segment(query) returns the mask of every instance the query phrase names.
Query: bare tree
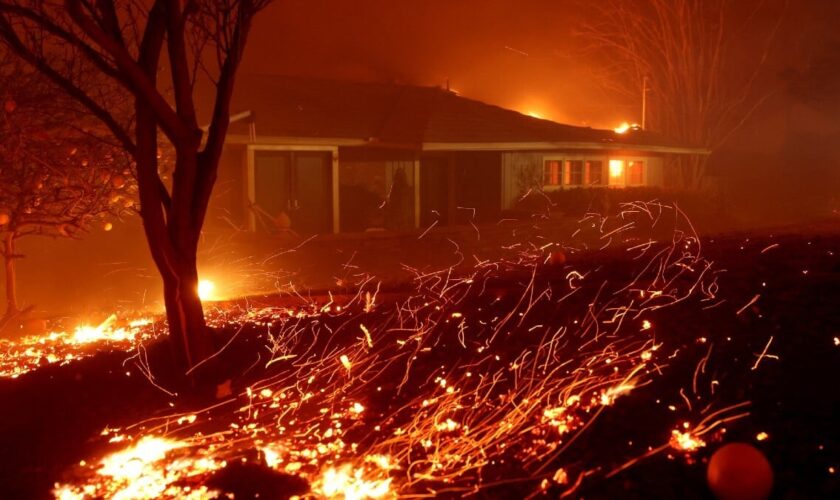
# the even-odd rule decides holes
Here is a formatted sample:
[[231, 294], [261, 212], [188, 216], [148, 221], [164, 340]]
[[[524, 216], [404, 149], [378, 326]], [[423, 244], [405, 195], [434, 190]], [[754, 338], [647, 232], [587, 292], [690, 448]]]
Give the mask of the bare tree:
[[[725, 143], [781, 86], [767, 86], [764, 78], [768, 59], [782, 24], [786, 1], [776, 2], [760, 1], [749, 6], [730, 0], [605, 0], [591, 3], [591, 10], [579, 33], [586, 45], [588, 55], [602, 67], [598, 79], [609, 89], [637, 102], [644, 93], [649, 91], [646, 122], [647, 129], [665, 134], [688, 144], [705, 147], [713, 151]], [[704, 179], [706, 160], [704, 156], [679, 160], [683, 187], [700, 187]]]
[[24, 257], [16, 250], [19, 238], [35, 235], [55, 237], [75, 238], [97, 226], [109, 231], [113, 221], [133, 208], [135, 195], [129, 157], [96, 135], [102, 129], [84, 117], [74, 102], [63, 96], [41, 75], [22, 65], [13, 58], [5, 57], [0, 63], [0, 89], [3, 105], [0, 111], [0, 233], [3, 243], [0, 253], [4, 261], [6, 300], [6, 310], [0, 321], [0, 329], [22, 314], [16, 292], [15, 260]]
[[[139, 192], [140, 212], [151, 254], [162, 277], [170, 338], [182, 365], [189, 371], [211, 355], [214, 347], [205, 322], [197, 287], [196, 254], [209, 200], [217, 175], [217, 168], [229, 122], [229, 108], [235, 80], [253, 18], [271, 0], [65, 0], [61, 3], [42, 0], [0, 0], [0, 37], [13, 50], [94, 114], [134, 158]], [[100, 76], [121, 87], [134, 106], [134, 121], [128, 126], [111, 113], [101, 98]], [[216, 85], [210, 121], [206, 131], [199, 126], [194, 93], [196, 82], [204, 77]], [[170, 182], [163, 180], [158, 166], [159, 129], [174, 152], [174, 168]]]

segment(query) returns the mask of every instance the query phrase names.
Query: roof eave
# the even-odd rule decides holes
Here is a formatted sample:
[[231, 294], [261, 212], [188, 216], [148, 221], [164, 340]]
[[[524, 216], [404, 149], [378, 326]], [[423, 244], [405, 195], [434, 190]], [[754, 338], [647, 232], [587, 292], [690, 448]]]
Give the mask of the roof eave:
[[253, 138], [247, 135], [239, 134], [228, 134], [225, 141], [229, 144], [244, 145], [293, 145], [297, 146], [302, 145], [337, 146], [359, 146], [368, 144], [370, 140], [359, 138], [315, 137], [274, 136], [259, 135]]
[[712, 152], [704, 148], [697, 148], [673, 146], [634, 144], [609, 142], [611, 143], [591, 142], [568, 142], [564, 141], [558, 142], [553, 141], [549, 142], [427, 142], [422, 145], [422, 151], [518, 151], [555, 150], [559, 149], [570, 150], [598, 150], [613, 151], [630, 150], [667, 154], [708, 155]]

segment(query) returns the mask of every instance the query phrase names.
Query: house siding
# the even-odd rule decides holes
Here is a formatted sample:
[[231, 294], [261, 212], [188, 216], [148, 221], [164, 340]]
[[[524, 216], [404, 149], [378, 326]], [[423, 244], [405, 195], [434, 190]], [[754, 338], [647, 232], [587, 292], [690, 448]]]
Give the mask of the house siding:
[[666, 185], [666, 181], [664, 173], [664, 158], [656, 156], [644, 156], [636, 154], [625, 154], [621, 153], [605, 155], [601, 152], [588, 153], [577, 151], [572, 152], [558, 151], [539, 151], [535, 152], [506, 152], [502, 154], [502, 184], [501, 201], [503, 209], [510, 209], [515, 207], [518, 198], [530, 189], [543, 189], [543, 165], [546, 158], [566, 159], [585, 159], [602, 161], [604, 166], [603, 179], [608, 179], [607, 165], [610, 159], [636, 160], [645, 162], [643, 181], [643, 186], [662, 187]]
[[246, 149], [244, 145], [229, 144], [224, 147], [218, 168], [218, 175], [214, 189], [208, 208], [206, 222], [207, 228], [233, 228], [242, 229], [247, 226], [247, 184]]
[[533, 188], [540, 188], [542, 184], [542, 167], [544, 152], [508, 152], [502, 154], [502, 184], [501, 205], [503, 209], [509, 209], [514, 206], [519, 196]]

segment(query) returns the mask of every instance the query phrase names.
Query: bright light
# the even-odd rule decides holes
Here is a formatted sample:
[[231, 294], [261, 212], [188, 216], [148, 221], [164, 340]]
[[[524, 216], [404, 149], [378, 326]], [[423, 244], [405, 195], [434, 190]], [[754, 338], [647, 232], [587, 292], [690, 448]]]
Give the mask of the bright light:
[[215, 291], [216, 287], [214, 282], [209, 280], [200, 280], [198, 284], [198, 292], [199, 298], [203, 301], [216, 300]]
[[526, 113], [529, 116], [538, 119], [544, 119], [543, 115], [535, 111], [530, 111]]
[[314, 490], [327, 498], [341, 498], [345, 500], [353, 500], [374, 499], [393, 496], [390, 488], [391, 478], [370, 479], [365, 477], [365, 470], [361, 468], [354, 468], [349, 464], [345, 464], [338, 467], [331, 467], [327, 469], [316, 483]]
[[639, 130], [642, 128], [638, 124], [634, 123], [632, 124], [627, 122], [623, 122], [622, 124], [617, 127], [613, 129], [615, 133], [620, 134], [624, 134], [632, 130]]
[[95, 327], [84, 325], [78, 326], [71, 338], [71, 342], [81, 344], [96, 342], [112, 338], [115, 340], [125, 340], [131, 334], [122, 328], [115, 330], [111, 328], [116, 319], [116, 315], [113, 314], [102, 323]]
[[624, 172], [624, 160], [609, 160], [609, 171], [610, 177], [617, 178], [622, 176]]
[[687, 452], [693, 452], [706, 445], [706, 444], [703, 440], [687, 431], [683, 432], [676, 429], [672, 431], [672, 435], [669, 444], [674, 449]]
[[183, 446], [183, 444], [169, 439], [152, 436], [147, 436], [142, 438], [133, 446], [119, 452], [114, 453], [104, 458], [101, 463], [101, 467], [98, 471], [98, 474], [126, 480], [135, 480], [141, 477], [148, 467], [158, 461], [162, 460], [169, 451]]

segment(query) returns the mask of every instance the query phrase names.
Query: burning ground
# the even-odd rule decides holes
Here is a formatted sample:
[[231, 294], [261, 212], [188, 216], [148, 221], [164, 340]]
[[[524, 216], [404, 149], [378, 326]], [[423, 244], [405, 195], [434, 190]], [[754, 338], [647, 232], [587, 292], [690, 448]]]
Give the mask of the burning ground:
[[775, 467], [777, 495], [819, 496], [837, 492], [838, 440], [832, 412], [840, 402], [831, 386], [840, 360], [837, 233], [732, 236], [701, 240], [685, 216], [670, 206], [628, 203], [617, 217], [587, 216], [565, 241], [551, 241], [532, 235], [506, 248], [504, 258], [487, 262], [466, 254], [458, 266], [407, 271], [408, 285], [385, 289], [375, 277], [357, 273], [353, 293], [275, 297], [273, 305], [244, 300], [216, 305], [208, 314], [225, 348], [211, 362], [219, 378], [212, 395], [175, 395], [167, 382], [166, 349], [159, 344], [160, 323], [112, 319], [98, 327], [3, 343], [0, 388], [3, 460], [0, 487], [15, 496], [55, 495], [64, 498], [201, 498], [234, 493], [238, 499], [258, 492], [269, 499], [293, 494], [352, 499], [442, 495], [520, 498], [530, 496], [706, 496], [704, 463], [720, 442], [749, 441], [763, 450]]

